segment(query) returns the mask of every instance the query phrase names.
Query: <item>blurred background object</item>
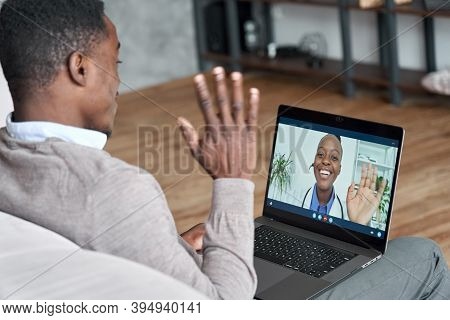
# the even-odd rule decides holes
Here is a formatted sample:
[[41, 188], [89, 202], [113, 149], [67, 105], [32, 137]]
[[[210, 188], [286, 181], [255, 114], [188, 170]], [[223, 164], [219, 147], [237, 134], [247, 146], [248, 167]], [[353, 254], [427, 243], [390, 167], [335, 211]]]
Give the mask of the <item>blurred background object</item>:
[[450, 10], [450, 1], [446, 0], [424, 0], [426, 10]]
[[412, 3], [413, 0], [395, 0], [394, 2], [396, 3], [394, 4], [401, 5], [409, 3]]
[[255, 21], [253, 20], [247, 20], [244, 24], [244, 29], [245, 45], [248, 51], [251, 52], [257, 52], [259, 48], [260, 50], [259, 43], [259, 32], [258, 27]]
[[323, 66], [323, 62], [327, 55], [327, 43], [325, 38], [323, 34], [318, 32], [310, 33], [304, 35], [301, 40], [299, 45], [300, 51], [307, 54], [306, 63], [311, 68], [319, 68]]
[[[366, 9], [370, 8], [379, 7], [385, 5], [385, 0], [359, 0], [359, 6], [362, 8]], [[414, 0], [396, 0], [393, 2], [397, 5], [400, 5], [410, 3]]]
[[359, 5], [360, 7], [365, 9], [369, 8], [378, 7], [384, 5], [384, 0], [359, 0]]
[[[427, 93], [421, 82], [426, 74], [441, 69], [450, 64], [450, 41], [446, 41], [450, 27], [450, 11], [427, 11], [423, 0], [400, 0], [366, 1], [352, 0], [282, 1], [193, 0], [199, 65], [201, 70], [206, 70], [217, 64], [226, 66], [228, 71], [239, 70], [260, 70], [289, 73], [294, 75], [328, 79], [328, 84], [335, 81], [341, 82], [343, 95], [352, 99], [361, 87], [376, 87], [381, 94], [387, 94], [392, 105], [400, 106], [408, 96]], [[202, 27], [208, 19], [206, 8], [213, 4], [217, 6], [222, 2], [223, 34], [223, 44], [228, 49], [225, 53], [212, 52], [205, 43], [212, 30]], [[311, 57], [311, 48], [304, 50], [295, 48], [298, 39], [311, 34], [320, 34], [324, 37], [315, 37], [315, 42], [310, 39], [305, 43], [314, 46], [321, 44]], [[246, 21], [251, 21], [250, 29], [252, 33], [247, 38], [241, 34]], [[379, 5], [366, 10], [361, 8], [360, 6]], [[254, 39], [251, 44], [242, 40]], [[264, 48], [265, 54], [256, 48]], [[242, 18], [245, 12], [246, 20]], [[326, 46], [326, 50], [319, 49]]]
[[422, 83], [425, 89], [432, 93], [450, 96], [450, 69], [446, 69], [430, 73], [423, 78]]

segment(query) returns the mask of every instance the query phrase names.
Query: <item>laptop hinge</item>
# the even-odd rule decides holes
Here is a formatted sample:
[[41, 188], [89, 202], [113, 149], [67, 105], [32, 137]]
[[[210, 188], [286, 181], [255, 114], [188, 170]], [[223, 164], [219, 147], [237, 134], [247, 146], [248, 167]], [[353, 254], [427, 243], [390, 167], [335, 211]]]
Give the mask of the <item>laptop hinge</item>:
[[371, 260], [362, 266], [363, 269], [375, 262], [380, 259], [382, 255], [380, 253], [380, 255]]

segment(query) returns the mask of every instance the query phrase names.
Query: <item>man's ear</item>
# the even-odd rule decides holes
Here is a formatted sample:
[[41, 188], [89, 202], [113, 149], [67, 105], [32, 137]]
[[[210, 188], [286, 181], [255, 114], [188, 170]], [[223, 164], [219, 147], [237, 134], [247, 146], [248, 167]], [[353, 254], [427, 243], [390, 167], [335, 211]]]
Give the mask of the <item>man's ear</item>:
[[81, 86], [86, 86], [87, 82], [88, 68], [89, 63], [87, 57], [80, 52], [76, 51], [69, 56], [68, 63], [68, 68], [69, 74], [72, 80], [77, 84]]

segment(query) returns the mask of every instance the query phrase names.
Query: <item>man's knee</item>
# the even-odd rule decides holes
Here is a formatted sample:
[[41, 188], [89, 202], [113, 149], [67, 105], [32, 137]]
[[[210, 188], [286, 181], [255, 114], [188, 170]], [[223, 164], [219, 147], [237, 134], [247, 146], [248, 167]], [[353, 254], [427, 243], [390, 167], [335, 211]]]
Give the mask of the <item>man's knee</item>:
[[393, 254], [397, 255], [406, 256], [412, 258], [423, 260], [431, 259], [439, 257], [442, 257], [442, 253], [441, 249], [437, 243], [431, 239], [419, 237], [402, 237], [389, 241], [387, 250], [386, 254], [389, 255]]

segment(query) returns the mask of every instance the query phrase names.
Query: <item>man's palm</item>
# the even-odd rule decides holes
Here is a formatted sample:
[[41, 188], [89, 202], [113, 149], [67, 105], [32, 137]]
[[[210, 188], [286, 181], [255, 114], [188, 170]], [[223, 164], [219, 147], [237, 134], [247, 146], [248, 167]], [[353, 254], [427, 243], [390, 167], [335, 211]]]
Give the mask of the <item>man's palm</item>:
[[201, 73], [194, 78], [199, 105], [203, 114], [206, 124], [206, 129], [201, 136], [190, 122], [182, 117], [178, 117], [178, 123], [193, 156], [200, 164], [214, 179], [223, 178], [239, 178], [250, 179], [256, 165], [256, 155], [257, 144], [256, 133], [259, 102], [259, 91], [255, 88], [250, 89], [247, 117], [245, 120], [245, 109], [242, 74], [235, 72], [231, 74], [232, 84], [232, 91], [231, 100], [228, 94], [225, 71], [222, 67], [217, 67], [212, 70], [215, 81], [216, 98], [219, 115], [216, 114], [212, 98], [207, 86], [205, 78]]

